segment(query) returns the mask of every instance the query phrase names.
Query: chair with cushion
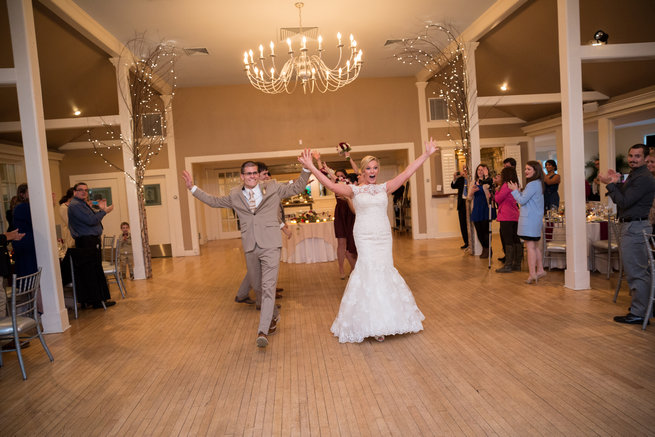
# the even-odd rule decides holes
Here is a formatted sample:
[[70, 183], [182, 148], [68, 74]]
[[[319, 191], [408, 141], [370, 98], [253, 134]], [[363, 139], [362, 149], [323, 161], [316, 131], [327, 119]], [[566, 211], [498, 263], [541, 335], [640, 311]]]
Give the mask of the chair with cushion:
[[643, 231], [648, 257], [648, 268], [650, 272], [651, 281], [650, 282], [650, 290], [647, 308], [645, 314], [644, 321], [642, 325], [642, 330], [645, 330], [653, 311], [653, 307], [655, 300], [655, 234], [649, 233], [645, 230]]
[[117, 284], [122, 297], [125, 298], [125, 286], [122, 279], [122, 275], [120, 269], [120, 254], [121, 240], [119, 238], [115, 240], [115, 244], [111, 251], [111, 256], [109, 261], [104, 261], [102, 262], [104, 272], [107, 279], [107, 283], [113, 282]]
[[543, 243], [542, 247], [543, 253], [543, 264], [544, 266], [548, 265], [549, 271], [552, 269], [553, 254], [566, 254], [566, 230], [565, 217], [552, 217], [550, 214], [544, 217], [543, 236]]
[[102, 257], [103, 262], [108, 261], [111, 259], [112, 254], [116, 237], [115, 235], [102, 235], [102, 245], [101, 249]]
[[54, 360], [47, 346], [41, 330], [40, 319], [37, 309], [37, 302], [40, 289], [39, 284], [41, 273], [41, 269], [36, 273], [18, 278], [14, 273], [13, 277], [11, 303], [11, 316], [0, 319], [0, 341], [13, 340], [16, 349], [4, 349], [0, 351], [0, 366], [2, 366], [2, 354], [16, 351], [23, 378], [27, 380], [21, 349], [25, 344], [38, 337], [51, 362]]
[[618, 229], [615, 217], [609, 215], [607, 222], [607, 239], [603, 239], [592, 242], [590, 256], [592, 272], [596, 270], [596, 252], [606, 253], [607, 257], [607, 279], [609, 279], [612, 272], [612, 259], [619, 259], [619, 278], [621, 275], [622, 266], [621, 262], [619, 249], [620, 245]]
[[70, 263], [71, 277], [71, 283], [64, 285], [63, 290], [64, 295], [65, 299], [69, 294], [72, 299], [73, 303], [74, 314], [74, 318], [78, 320], [78, 307], [77, 294], [73, 256], [69, 254], [67, 258]]

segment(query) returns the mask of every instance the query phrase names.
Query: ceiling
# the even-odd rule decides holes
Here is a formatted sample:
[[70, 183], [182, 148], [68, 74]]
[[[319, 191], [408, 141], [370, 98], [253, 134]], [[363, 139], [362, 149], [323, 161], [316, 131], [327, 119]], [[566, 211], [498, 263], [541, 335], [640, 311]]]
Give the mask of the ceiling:
[[[56, 0], [61, 3], [73, 2], [123, 43], [142, 33], [153, 41], [174, 41], [179, 48], [207, 48], [209, 55], [182, 56], [177, 65], [178, 87], [215, 86], [248, 83], [242, 68], [243, 50], [256, 49], [260, 43], [265, 46], [278, 35], [280, 27], [297, 27], [298, 14], [293, 0], [251, 0], [247, 1], [183, 0]], [[324, 1], [307, 0], [303, 9], [303, 26], [318, 26], [327, 47], [335, 43], [337, 30], [346, 35], [353, 33], [364, 53], [364, 65], [360, 77], [414, 76], [421, 69], [396, 62], [392, 57], [398, 50], [395, 45], [385, 46], [385, 41], [416, 36], [427, 23], [443, 23], [461, 32], [496, 2], [490, 0], [455, 0], [408, 0], [401, 2], [388, 0]], [[109, 55], [93, 44], [46, 7], [52, 0], [34, 0], [35, 23], [40, 66], [45, 119], [72, 118], [72, 107], [80, 108], [84, 116], [106, 116], [118, 113], [114, 68], [108, 60]], [[528, 0], [507, 18], [482, 37], [475, 53], [479, 96], [500, 95], [499, 85], [507, 80], [510, 87], [508, 94], [559, 93], [559, 79], [557, 41], [557, 2], [553, 0]], [[603, 29], [610, 35], [609, 44], [655, 41], [651, 20], [655, 15], [655, 0], [580, 0], [582, 44], [588, 42], [596, 30]], [[655, 60], [583, 64], [583, 90], [602, 92], [611, 98], [655, 85]], [[530, 122], [560, 113], [559, 104], [545, 104], [481, 108], [481, 118], [511, 116]], [[0, 68], [13, 66], [5, 0], [0, 0]], [[18, 121], [18, 107], [15, 87], [0, 87], [0, 122]], [[84, 131], [79, 129], [47, 130], [48, 147], [52, 149], [84, 137]], [[20, 133], [0, 131], [0, 141], [21, 145]]]
[[[248, 83], [242, 66], [243, 52], [251, 49], [256, 53], [260, 44], [267, 48], [271, 40], [278, 46], [280, 27], [298, 27], [298, 11], [293, 0], [258, 0], [236, 1], [197, 0], [173, 1], [169, 0], [73, 0], [85, 11], [121, 41], [128, 41], [139, 32], [156, 41], [174, 41], [179, 48], [206, 47], [210, 55], [194, 55], [182, 59], [178, 66], [179, 87]], [[364, 66], [360, 77], [412, 76], [418, 71], [415, 66], [410, 68], [393, 59], [394, 48], [384, 46], [386, 40], [416, 36], [426, 23], [447, 23], [462, 31], [493, 4], [495, 0], [467, 0], [465, 9], [460, 0], [408, 0], [401, 2], [397, 0], [305, 0], [302, 15], [303, 27], [318, 27], [328, 54], [336, 52], [337, 32], [341, 32], [345, 41], [352, 33], [364, 53]], [[283, 41], [280, 49], [287, 46]]]

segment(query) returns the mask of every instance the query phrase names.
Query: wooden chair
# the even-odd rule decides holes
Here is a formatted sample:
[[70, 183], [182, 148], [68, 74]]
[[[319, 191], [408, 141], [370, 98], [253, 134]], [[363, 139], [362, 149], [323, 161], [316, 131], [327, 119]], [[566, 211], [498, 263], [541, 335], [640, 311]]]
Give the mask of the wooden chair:
[[22, 374], [24, 380], [27, 378], [21, 351], [21, 347], [25, 344], [38, 337], [51, 362], [54, 360], [47, 346], [41, 330], [40, 319], [37, 308], [37, 302], [40, 289], [39, 285], [41, 270], [40, 268], [36, 273], [18, 278], [14, 273], [13, 277], [11, 303], [11, 316], [0, 319], [0, 340], [13, 340], [15, 345], [15, 349], [8, 349], [0, 350], [0, 366], [2, 366], [2, 353], [16, 351]]

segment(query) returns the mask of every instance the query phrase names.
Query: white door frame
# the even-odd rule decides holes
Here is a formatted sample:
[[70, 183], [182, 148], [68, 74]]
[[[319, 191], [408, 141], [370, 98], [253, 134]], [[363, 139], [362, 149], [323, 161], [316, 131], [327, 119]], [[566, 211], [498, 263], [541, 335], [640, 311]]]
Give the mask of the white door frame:
[[[182, 231], [181, 217], [179, 203], [179, 194], [176, 176], [172, 170], [168, 169], [152, 169], [145, 172], [145, 177], [162, 176], [165, 178], [166, 188], [169, 229], [171, 240], [172, 256], [182, 256], [186, 255], [181, 241]], [[69, 178], [71, 185], [79, 181], [90, 182], [88, 181], [103, 179], [116, 179], [120, 191], [116, 200], [121, 211], [124, 211], [125, 217], [124, 221], [128, 221], [129, 216], [127, 208], [125, 182], [125, 178], [123, 172], [112, 172], [108, 173], [103, 173], [72, 175]]]
[[[265, 161], [269, 158], [273, 158], [288, 157], [290, 162], [295, 162], [299, 154], [299, 149], [296, 149], [265, 153], [261, 152], [240, 154], [211, 155], [201, 156], [185, 157], [184, 168], [193, 177], [193, 164], [242, 160]], [[407, 152], [408, 164], [415, 160], [414, 142], [406, 142], [404, 143], [395, 143], [372, 145], [353, 146], [352, 153], [374, 153], [378, 151], [385, 151], [402, 150]], [[197, 237], [198, 231], [196, 209], [194, 206], [195, 198], [189, 192], [188, 199], [188, 206], [192, 239], [192, 250], [186, 250], [184, 254], [188, 256], [199, 255], [199, 245]], [[416, 174], [410, 178], [410, 191], [412, 200], [411, 204], [412, 230], [413, 234], [418, 230], [418, 215], [417, 204], [418, 200]], [[334, 154], [334, 147], [315, 149], [324, 155]]]

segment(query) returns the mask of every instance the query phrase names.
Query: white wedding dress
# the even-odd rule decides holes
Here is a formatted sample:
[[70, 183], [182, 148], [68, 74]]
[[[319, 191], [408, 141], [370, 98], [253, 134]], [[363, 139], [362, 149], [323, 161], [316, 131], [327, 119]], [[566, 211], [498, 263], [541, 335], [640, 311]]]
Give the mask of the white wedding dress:
[[379, 185], [350, 186], [354, 193], [354, 204], [356, 212], [356, 218], [353, 231], [358, 253], [358, 259], [347, 284], [340, 306], [338, 315], [331, 328], [331, 332], [339, 338], [339, 343], [352, 342], [360, 342], [367, 337], [417, 332], [423, 329], [422, 322], [425, 317], [418, 308], [410, 289], [393, 265], [391, 229], [387, 214], [388, 195], [385, 184]]

